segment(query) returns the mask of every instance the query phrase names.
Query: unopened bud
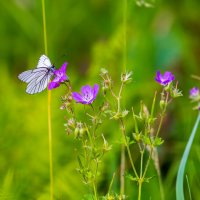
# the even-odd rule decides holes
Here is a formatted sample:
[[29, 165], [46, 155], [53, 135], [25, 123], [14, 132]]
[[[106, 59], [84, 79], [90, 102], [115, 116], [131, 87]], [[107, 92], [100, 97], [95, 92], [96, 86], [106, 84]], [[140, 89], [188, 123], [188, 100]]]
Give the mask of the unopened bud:
[[80, 136], [82, 136], [84, 134], [85, 130], [86, 129], [82, 128], [79, 130]]
[[160, 100], [160, 107], [163, 111], [164, 110], [166, 106], [166, 102], [164, 100]]
[[104, 74], [108, 74], [108, 70], [104, 69], [106, 68], [101, 68], [100, 72], [102, 73], [100, 74], [106, 75]]
[[76, 138], [79, 134], [80, 129], [78, 127], [76, 129], [75, 127], [74, 133]]

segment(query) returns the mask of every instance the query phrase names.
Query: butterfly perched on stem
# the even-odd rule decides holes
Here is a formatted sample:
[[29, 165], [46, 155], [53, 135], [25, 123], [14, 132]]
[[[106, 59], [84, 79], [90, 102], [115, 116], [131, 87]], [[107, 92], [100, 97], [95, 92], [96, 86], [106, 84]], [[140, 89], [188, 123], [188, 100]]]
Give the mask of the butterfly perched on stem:
[[47, 86], [50, 81], [50, 80], [54, 75], [55, 70], [56, 72], [55, 66], [51, 64], [50, 60], [47, 56], [43, 55], [42, 55], [39, 60], [37, 67], [35, 69], [26, 71], [19, 74], [18, 78], [22, 81], [27, 83], [28, 84], [26, 90], [27, 93], [29, 94], [33, 94], [42, 92]]

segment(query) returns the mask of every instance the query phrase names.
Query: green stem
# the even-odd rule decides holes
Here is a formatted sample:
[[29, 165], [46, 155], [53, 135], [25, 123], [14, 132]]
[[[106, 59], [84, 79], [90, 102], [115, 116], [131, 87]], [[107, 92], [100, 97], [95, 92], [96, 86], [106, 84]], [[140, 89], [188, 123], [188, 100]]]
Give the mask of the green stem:
[[150, 152], [147, 162], [145, 168], [142, 178], [144, 179], [147, 172], [148, 167], [150, 163], [151, 157], [152, 157], [153, 147], [150, 146], [151, 149]]
[[119, 92], [117, 99], [117, 106], [118, 104], [117, 108], [118, 106], [117, 111], [119, 114], [120, 110], [120, 106], [121, 108], [120, 103], [121, 95], [123, 88], [124, 84], [122, 81]]
[[124, 195], [125, 189], [125, 182], [124, 178], [125, 168], [125, 147], [122, 143], [121, 148], [121, 158], [120, 173], [120, 194], [123, 195]]
[[[125, 170], [125, 148], [123, 143], [121, 146], [121, 157], [120, 172], [120, 191], [121, 195], [124, 195], [125, 189], [125, 179], [124, 181], [125, 177], [124, 178]], [[119, 92], [117, 99], [117, 112], [119, 113], [121, 109], [120, 103], [121, 95], [123, 88], [124, 84], [122, 81]], [[122, 128], [122, 135], [125, 135], [125, 128], [123, 123], [121, 123], [122, 127], [121, 130]], [[122, 121], [123, 122], [121, 118], [120, 121]]]
[[135, 127], [135, 133], [138, 134], [139, 134], [139, 131], [136, 119], [135, 114], [132, 106], [132, 110], [133, 116], [132, 114], [133, 118]]
[[[98, 199], [97, 196], [98, 198], [96, 187], [96, 179], [98, 171], [98, 165], [99, 167], [98, 162], [98, 160], [95, 159], [96, 164], [96, 168], [94, 173], [94, 177], [92, 182], [94, 194], [95, 200], [99, 200]], [[86, 131], [91, 145], [92, 150], [93, 149], [95, 149], [95, 142], [92, 140], [96, 138], [92, 137], [91, 138], [90, 131], [88, 129], [87, 125], [85, 124]]]
[[[51, 92], [52, 91], [48, 90], [48, 122], [48, 134], [49, 150], [49, 159], [50, 175], [50, 200], [53, 200], [53, 167], [52, 150], [52, 133], [51, 116]], [[45, 0], [42, 0], [42, 8], [43, 24], [44, 41], [45, 54], [47, 55], [48, 54], [47, 41], [47, 37], [46, 22], [45, 5]]]
[[158, 137], [159, 133], [160, 132], [163, 121], [164, 115], [167, 107], [169, 95], [168, 91], [166, 97], [165, 102], [165, 106], [162, 111], [161, 116], [161, 117], [158, 129], [157, 130], [156, 137]]
[[86, 133], [87, 132], [90, 143], [93, 149], [94, 146], [93, 141], [87, 126], [85, 123], [84, 125], [86, 129]]
[[150, 152], [149, 157], [146, 165], [145, 168], [143, 175], [142, 176], [143, 164], [143, 158], [144, 150], [141, 154], [141, 163], [140, 172], [140, 176], [138, 180], [138, 185], [139, 183], [138, 190], [138, 200], [141, 200], [141, 195], [142, 185], [144, 181], [147, 170], [149, 165], [152, 153], [152, 148], [151, 150], [151, 154]]
[[115, 175], [115, 173], [113, 173], [113, 174], [110, 185], [109, 186], [108, 193], [106, 194], [110, 194], [112, 186], [114, 181]]
[[127, 24], [126, 25], [127, 21], [127, 0], [123, 0], [123, 68], [124, 72], [126, 71], [127, 59], [127, 49], [126, 38]]
[[139, 184], [138, 189], [138, 200], [141, 200], [141, 192], [142, 184], [142, 180], [140, 179], [138, 183]]
[[128, 142], [126, 136], [124, 123], [122, 119], [120, 119], [121, 124], [122, 128], [122, 134], [124, 138], [125, 145], [127, 149], [128, 154], [131, 165], [137, 179], [139, 178], [138, 174], [134, 165], [134, 164], [131, 154]]
[[154, 97], [151, 110], [151, 118], [153, 118], [154, 111], [156, 99], [157, 94], [157, 90], [154, 95]]
[[[126, 67], [127, 63], [126, 58], [127, 51], [126, 42], [126, 26], [127, 8], [127, 0], [123, 0], [123, 34], [123, 68], [124, 72], [126, 71]], [[120, 178], [120, 191], [121, 195], [124, 195], [125, 189], [125, 176], [124, 178], [125, 170], [125, 148], [124, 144], [122, 144], [121, 149], [121, 155]], [[117, 103], [118, 107], [117, 108], [117, 112], [119, 113], [121, 108], [120, 104], [121, 94], [123, 89], [124, 83], [122, 82], [120, 89], [119, 94], [117, 98]], [[125, 131], [125, 128], [123, 122], [122, 124], [122, 131], [125, 138], [126, 141]]]
[[138, 180], [138, 185], [139, 183], [138, 190], [138, 200], [142, 199], [141, 198], [141, 192], [143, 180], [143, 164], [144, 150], [142, 150], [140, 149], [141, 158], [140, 163], [140, 178]]
[[157, 138], [159, 134], [159, 132], [160, 132], [163, 121], [164, 117], [164, 113], [161, 113], [161, 116], [159, 124], [156, 135]]
[[95, 200], [98, 200], [97, 195], [95, 182], [93, 180], [93, 187]]
[[140, 151], [141, 156], [140, 169], [140, 177], [142, 177], [143, 169], [143, 161], [144, 151], [142, 151], [144, 150]]
[[93, 184], [94, 190], [95, 200], [99, 199], [98, 198], [96, 187], [96, 180], [98, 169], [98, 161], [96, 160], [95, 159], [96, 163], [96, 168], [94, 177]]

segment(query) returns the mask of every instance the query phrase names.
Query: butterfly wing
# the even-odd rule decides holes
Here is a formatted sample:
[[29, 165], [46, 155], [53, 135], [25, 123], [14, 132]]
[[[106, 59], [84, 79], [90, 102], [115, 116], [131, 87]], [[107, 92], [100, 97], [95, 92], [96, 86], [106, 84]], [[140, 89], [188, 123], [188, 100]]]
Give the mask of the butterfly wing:
[[44, 55], [43, 54], [40, 58], [36, 69], [32, 70], [29, 70], [21, 73], [18, 77], [21, 81], [28, 83], [26, 90], [27, 93], [32, 94], [38, 93], [44, 90], [47, 86], [50, 80], [53, 75], [52, 68], [54, 68], [51, 63], [48, 57]]
[[26, 90], [27, 93], [32, 94], [38, 93], [43, 91], [47, 86], [49, 82], [51, 77], [53, 76], [53, 71], [52, 73], [49, 69], [45, 68], [40, 68], [40, 70], [38, 69], [33, 70], [33, 74], [34, 78], [28, 83]]
[[45, 55], [42, 55], [39, 60], [37, 67], [38, 68], [42, 68], [40, 67], [44, 68], [43, 67], [47, 68], [51, 68], [52, 66], [52, 65], [49, 58]]
[[27, 70], [29, 71], [22, 72], [22, 73], [18, 75], [18, 78], [22, 81], [27, 83], [31, 81], [33, 77], [33, 70]]

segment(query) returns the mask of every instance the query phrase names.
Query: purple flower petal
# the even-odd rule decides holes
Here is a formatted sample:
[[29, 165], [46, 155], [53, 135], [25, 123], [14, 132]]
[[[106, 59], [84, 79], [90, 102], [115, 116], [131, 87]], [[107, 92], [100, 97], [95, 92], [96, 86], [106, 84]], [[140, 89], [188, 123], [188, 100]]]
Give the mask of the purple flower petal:
[[167, 71], [166, 71], [163, 76], [160, 72], [161, 71], [157, 71], [156, 74], [155, 80], [160, 84], [164, 86], [165, 86], [172, 82], [175, 78], [173, 74], [171, 72]]
[[54, 76], [55, 76], [53, 80], [51, 80], [53, 81], [49, 83], [48, 88], [50, 90], [51, 90], [59, 86], [60, 86], [61, 83], [67, 80], [68, 80], [68, 78], [66, 74], [66, 68], [68, 63], [66, 61], [60, 68], [60, 69], [54, 71]]
[[81, 93], [74, 92], [73, 91], [72, 96], [77, 103], [88, 104], [90, 104], [95, 100], [98, 93], [99, 88], [98, 84], [95, 84], [93, 88], [89, 85], [82, 86], [81, 91]]
[[83, 100], [81, 95], [77, 92], [72, 92], [72, 96], [76, 102], [82, 102]]
[[158, 83], [160, 80], [160, 78], [161, 74], [159, 70], [158, 72], [157, 70], [155, 79]]
[[93, 88], [93, 96], [96, 98], [97, 95], [99, 90], [99, 85], [97, 84], [95, 84]]
[[48, 89], [51, 90], [55, 88], [60, 86], [60, 84], [56, 82], [53, 82], [53, 81], [48, 84]]
[[194, 98], [198, 96], [200, 93], [199, 88], [197, 87], [193, 87], [190, 91], [190, 98]]
[[84, 85], [86, 86], [82, 86], [81, 91], [82, 94], [86, 93], [90, 93], [92, 91], [92, 87], [89, 85]]

